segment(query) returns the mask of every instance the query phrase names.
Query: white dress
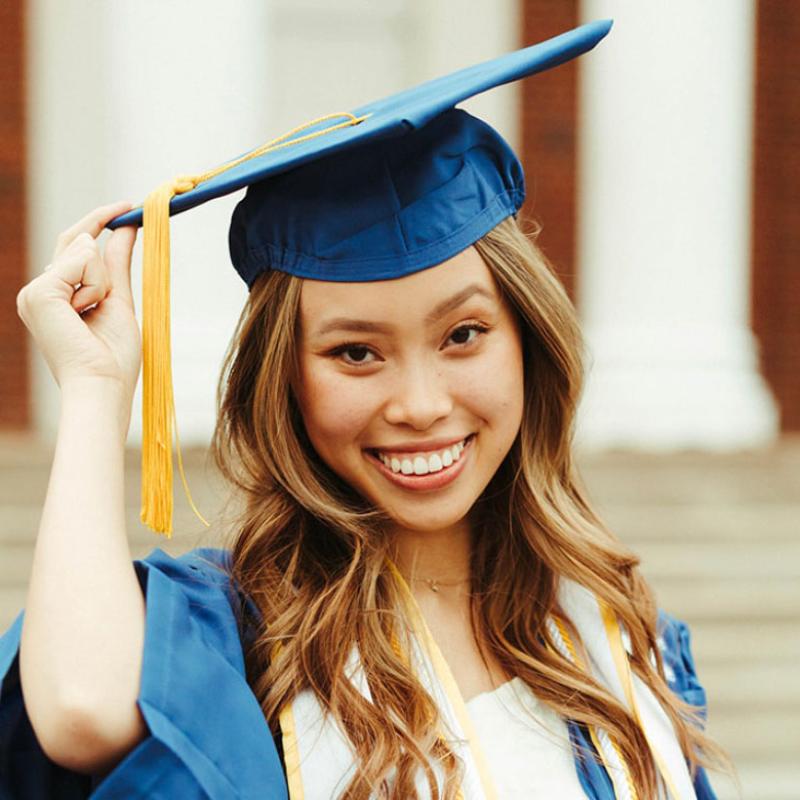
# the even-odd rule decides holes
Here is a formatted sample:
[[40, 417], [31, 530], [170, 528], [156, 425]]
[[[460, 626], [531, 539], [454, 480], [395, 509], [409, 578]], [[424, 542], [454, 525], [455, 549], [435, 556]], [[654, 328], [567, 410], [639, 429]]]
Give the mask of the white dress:
[[479, 736], [481, 748], [486, 757], [499, 800], [534, 800], [538, 798], [557, 798], [561, 800], [585, 800], [586, 796], [577, 775], [566, 723], [557, 713], [539, 701], [521, 679], [514, 678], [492, 691], [475, 696], [465, 704]]

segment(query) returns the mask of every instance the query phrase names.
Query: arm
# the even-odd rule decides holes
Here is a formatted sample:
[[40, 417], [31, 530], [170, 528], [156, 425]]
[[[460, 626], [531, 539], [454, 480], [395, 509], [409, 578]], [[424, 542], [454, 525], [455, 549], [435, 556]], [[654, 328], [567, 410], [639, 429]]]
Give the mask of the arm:
[[104, 769], [137, 743], [147, 731], [136, 705], [140, 678], [144, 632], [144, 603], [130, 557], [124, 521], [123, 452], [142, 352], [130, 285], [130, 260], [136, 232], [131, 228], [114, 231], [102, 255], [96, 240], [107, 222], [130, 204], [118, 204], [95, 210], [59, 237], [52, 264], [21, 290], [17, 298], [18, 313], [30, 331], [61, 390], [61, 413], [55, 455], [36, 545], [23, 626], [20, 656], [21, 687], [32, 727], [48, 757], [68, 768], [90, 772]]
[[[24, 615], [20, 615], [0, 640], [0, 797], [81, 800], [91, 796], [97, 800], [151, 800], [155, 794], [189, 800], [229, 800], [233, 797], [287, 800], [286, 783], [271, 732], [258, 701], [247, 681], [237, 613], [242, 598], [229, 576], [230, 560], [228, 552], [204, 547], [174, 558], [156, 547], [146, 558], [132, 562], [145, 602], [145, 636], [141, 681], [137, 702], [147, 724], [147, 736], [114, 764], [93, 768], [91, 778], [61, 766], [46, 755], [35, 738], [21, 692], [18, 655]], [[95, 737], [97, 729], [91, 716], [81, 735]]]
[[22, 687], [31, 722], [45, 752], [57, 763], [77, 771], [101, 772], [143, 739], [147, 731], [136, 704], [140, 678], [144, 631], [144, 600], [134, 572], [125, 531], [123, 490], [124, 406], [120, 384], [97, 378], [86, 378], [62, 385], [62, 409], [54, 461], [36, 545], [23, 628], [20, 660]]

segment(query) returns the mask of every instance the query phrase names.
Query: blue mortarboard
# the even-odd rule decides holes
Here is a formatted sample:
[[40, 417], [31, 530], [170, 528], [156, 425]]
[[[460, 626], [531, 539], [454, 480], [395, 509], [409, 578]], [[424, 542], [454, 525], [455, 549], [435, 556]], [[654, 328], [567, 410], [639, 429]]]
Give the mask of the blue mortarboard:
[[233, 213], [229, 238], [232, 263], [249, 286], [260, 273], [271, 268], [303, 277], [333, 281], [365, 281], [395, 278], [439, 263], [460, 252], [519, 209], [524, 198], [524, 173], [513, 151], [492, 127], [461, 109], [447, 109], [420, 128], [400, 136], [376, 140], [253, 184]]
[[170, 532], [172, 511], [172, 439], [174, 418], [169, 347], [169, 216], [248, 186], [232, 217], [229, 238], [232, 263], [249, 287], [264, 270], [276, 269], [303, 277], [333, 281], [366, 281], [396, 278], [438, 264], [459, 253], [520, 208], [524, 197], [524, 176], [518, 160], [504, 139], [489, 125], [454, 106], [488, 89], [555, 67], [592, 49], [610, 31], [611, 20], [590, 23], [548, 40], [428, 82], [349, 112], [321, 117], [204, 174], [177, 177], [150, 193], [143, 206], [114, 219], [107, 226], [144, 225], [143, 292], [143, 522], [159, 532]]

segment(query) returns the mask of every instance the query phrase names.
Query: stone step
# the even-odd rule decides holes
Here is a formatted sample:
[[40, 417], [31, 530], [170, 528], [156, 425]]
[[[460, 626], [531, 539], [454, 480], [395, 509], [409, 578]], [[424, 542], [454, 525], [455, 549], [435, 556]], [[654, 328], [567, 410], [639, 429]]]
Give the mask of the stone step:
[[650, 541], [691, 543], [700, 542], [728, 543], [742, 541], [774, 543], [797, 540], [800, 536], [800, 486], [794, 500], [784, 499], [767, 503], [749, 503], [741, 498], [734, 502], [721, 502], [711, 498], [690, 502], [689, 497], [681, 504], [660, 504], [644, 499], [635, 505], [599, 504], [598, 511], [606, 524], [624, 541], [633, 545]]
[[656, 579], [682, 578], [688, 580], [695, 578], [701, 580], [705, 577], [741, 579], [748, 582], [757, 582], [779, 579], [794, 579], [800, 581], [800, 534], [793, 539], [781, 542], [779, 547], [765, 547], [762, 541], [748, 541], [710, 542], [704, 541], [676, 543], [672, 541], [640, 541], [633, 548], [642, 559], [643, 568]]
[[800, 498], [800, 438], [786, 436], [772, 447], [735, 453], [717, 454], [687, 451], [664, 454], [651, 454], [626, 451], [608, 451], [593, 454], [577, 452], [577, 460], [591, 499], [598, 499], [601, 507], [620, 506], [636, 507], [641, 502], [680, 506], [690, 501], [729, 503], [737, 506], [745, 501], [755, 503], [783, 502]]
[[660, 579], [646, 568], [642, 570], [655, 592], [658, 605], [675, 616], [690, 623], [703, 622], [774, 622], [786, 623], [797, 622], [800, 605], [800, 580], [786, 578], [773, 580], [749, 581], [733, 578], [719, 578], [712, 576], [690, 580], [682, 578]]
[[729, 777], [711, 773], [710, 778], [719, 800], [797, 800], [800, 783], [800, 765], [795, 761], [765, 760], [759, 761], [744, 761], [735, 765], [739, 782], [739, 788]]
[[764, 761], [778, 761], [798, 764], [798, 753], [800, 753], [800, 715], [795, 708], [759, 710], [755, 711], [751, 709], [731, 710], [721, 708], [716, 710], [711, 708], [707, 730], [710, 736], [725, 747], [735, 764], [744, 763], [758, 763]]
[[707, 693], [710, 713], [713, 717], [718, 713], [739, 713], [749, 709], [757, 712], [769, 710], [794, 711], [800, 719], [800, 683], [797, 679], [797, 665], [795, 661], [771, 661], [722, 663], [718, 661], [704, 663], [695, 659], [699, 678]]
[[757, 663], [791, 662], [800, 663], [800, 622], [795, 618], [787, 621], [748, 621], [744, 620], [726, 621], [693, 620], [691, 627], [691, 637], [692, 651], [697, 661], [702, 663], [706, 669], [718, 663], [735, 665]]

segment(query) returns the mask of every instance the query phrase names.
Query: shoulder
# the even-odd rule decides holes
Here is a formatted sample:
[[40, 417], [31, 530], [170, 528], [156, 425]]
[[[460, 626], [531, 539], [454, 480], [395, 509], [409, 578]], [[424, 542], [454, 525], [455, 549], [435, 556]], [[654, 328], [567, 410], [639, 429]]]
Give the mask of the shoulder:
[[147, 592], [150, 582], [170, 581], [182, 590], [193, 601], [207, 600], [224, 595], [231, 601], [238, 594], [230, 576], [230, 552], [221, 548], [203, 547], [193, 549], [179, 556], [173, 556], [158, 548], [154, 548], [146, 557], [134, 560], [134, 567], [143, 590]]
[[[148, 627], [153, 637], [180, 638], [191, 635], [199, 635], [207, 645], [221, 654], [239, 670], [243, 670], [240, 630], [240, 611], [242, 599], [229, 573], [230, 552], [221, 548], [200, 547], [175, 557], [156, 547], [145, 557], [134, 561], [134, 567], [145, 597]], [[183, 634], [176, 631], [175, 626], [181, 627]]]
[[215, 578], [220, 575], [226, 574], [230, 564], [230, 551], [221, 548], [207, 547], [195, 548], [181, 555], [175, 556], [170, 555], [160, 548], [156, 547], [145, 557], [134, 561], [134, 563], [143, 567], [145, 571], [156, 569], [171, 577], [181, 580], [192, 576], [196, 579], [199, 573], [204, 577]]
[[691, 648], [691, 636], [688, 624], [661, 610], [658, 617], [657, 642], [664, 664], [665, 678], [672, 691], [688, 703], [694, 706], [706, 708], [706, 694], [698, 678], [694, 659]]

